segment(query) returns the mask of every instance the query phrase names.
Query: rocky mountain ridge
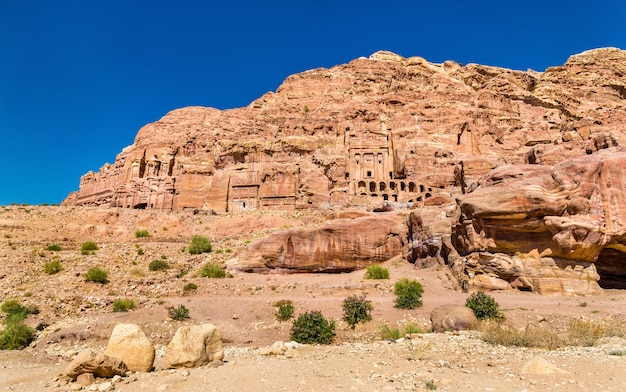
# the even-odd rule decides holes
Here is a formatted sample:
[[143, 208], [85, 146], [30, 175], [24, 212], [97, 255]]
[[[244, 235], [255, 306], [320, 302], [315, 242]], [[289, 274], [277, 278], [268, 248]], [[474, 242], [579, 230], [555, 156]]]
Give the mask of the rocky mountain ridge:
[[[347, 272], [401, 255], [419, 266], [447, 264], [460, 284], [486, 289], [518, 289], [544, 293], [597, 294], [604, 287], [626, 287], [626, 271], [619, 260], [623, 253], [626, 180], [620, 168], [626, 159], [621, 147], [626, 137], [626, 51], [606, 47], [571, 56], [563, 66], [524, 72], [473, 64], [463, 65], [449, 61], [436, 65], [418, 57], [405, 58], [385, 51], [328, 69], [316, 69], [288, 77], [275, 93], [268, 93], [244, 108], [223, 111], [194, 107], [176, 110], [140, 130], [133, 145], [124, 149], [113, 164], [82, 177], [80, 190], [67, 198], [65, 205], [95, 205], [141, 209], [179, 210], [187, 208], [219, 214], [256, 210], [320, 210], [349, 217], [314, 229], [293, 229], [262, 238], [237, 252], [225, 264], [232, 270], [264, 272]], [[364, 211], [404, 213], [356, 218]]]
[[174, 110], [155, 123], [146, 125], [138, 132], [134, 144], [124, 149], [113, 163], [82, 176], [79, 191], [70, 194], [63, 204], [166, 209], [195, 208], [221, 212], [254, 209], [340, 208], [351, 207], [374, 208], [386, 202], [399, 208], [423, 204], [434, 196], [455, 197], [493, 168], [506, 164], [540, 163], [551, 164], [597, 149], [598, 138], [619, 144], [625, 139], [621, 127], [626, 119], [624, 105], [626, 94], [626, 52], [613, 48], [596, 49], [570, 57], [564, 65], [537, 72], [530, 70], [525, 72], [474, 64], [463, 65], [450, 61], [435, 65], [419, 57], [406, 58], [384, 51], [328, 69], [315, 69], [288, 77], [275, 93], [269, 92], [244, 108], [220, 111], [212, 108], [192, 107]]

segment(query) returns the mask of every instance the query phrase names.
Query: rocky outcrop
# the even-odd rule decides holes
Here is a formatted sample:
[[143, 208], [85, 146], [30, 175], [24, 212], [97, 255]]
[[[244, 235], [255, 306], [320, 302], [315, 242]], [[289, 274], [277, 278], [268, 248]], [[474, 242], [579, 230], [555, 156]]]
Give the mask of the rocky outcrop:
[[435, 65], [419, 57], [406, 58], [384, 51], [327, 69], [320, 68], [288, 77], [275, 92], [267, 93], [244, 108], [223, 111], [195, 106], [176, 110], [139, 130], [133, 144], [120, 152], [112, 164], [105, 164], [99, 171], [86, 173], [80, 180], [80, 188], [63, 202], [67, 205], [103, 205], [128, 208], [211, 209], [217, 212], [257, 209], [277, 209], [345, 207], [373, 209], [386, 203], [394, 208], [440, 204], [474, 186], [476, 179], [501, 165], [530, 163], [551, 165], [565, 158], [575, 158], [607, 145], [623, 144], [626, 136], [620, 132], [625, 120], [626, 52], [607, 47], [571, 56], [564, 65], [537, 72], [524, 72], [474, 64], [463, 65], [450, 61]]
[[114, 327], [105, 350], [105, 354], [122, 360], [130, 371], [137, 372], [148, 372], [153, 368], [153, 364], [155, 357], [155, 350], [153, 344], [147, 337], [139, 326], [134, 324], [118, 324]]
[[402, 254], [406, 236], [406, 226], [393, 214], [379, 214], [351, 219], [339, 219], [319, 228], [307, 229], [291, 229], [275, 233], [251, 243], [227, 262], [227, 267], [232, 270], [267, 273], [272, 272], [288, 273], [299, 272], [345, 272], [363, 268], [370, 265], [382, 262]]
[[598, 282], [604, 287], [626, 287], [626, 265], [620, 261], [624, 259], [626, 247], [626, 174], [623, 170], [626, 164], [626, 153], [605, 151], [565, 161], [554, 166], [536, 165], [502, 166], [478, 181], [477, 187], [459, 199], [460, 218], [453, 230], [452, 240], [456, 249], [463, 257], [464, 269], [470, 284], [485, 289], [517, 288], [546, 294], [561, 293], [582, 295], [600, 293]]

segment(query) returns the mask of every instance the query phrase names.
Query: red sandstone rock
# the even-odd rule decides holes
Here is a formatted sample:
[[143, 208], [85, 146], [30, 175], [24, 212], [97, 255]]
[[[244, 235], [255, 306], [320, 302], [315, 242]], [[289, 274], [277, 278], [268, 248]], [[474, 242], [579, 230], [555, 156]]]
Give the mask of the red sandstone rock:
[[623, 170], [626, 165], [626, 153], [607, 151], [565, 161], [554, 166], [530, 165], [503, 166], [478, 181], [476, 189], [460, 198], [459, 207], [460, 217], [452, 236], [455, 247], [464, 258], [464, 265], [470, 284], [486, 289], [514, 287], [543, 293], [594, 294], [599, 292], [598, 279], [605, 288], [621, 285], [619, 277], [626, 273], [623, 261], [626, 238], [626, 174]]
[[626, 52], [608, 47], [573, 56], [562, 66], [549, 68], [544, 72], [525, 72], [473, 64], [463, 65], [449, 61], [434, 65], [419, 57], [405, 58], [387, 51], [327, 69], [315, 69], [288, 77], [275, 93], [267, 93], [244, 108], [220, 111], [212, 108], [192, 107], [174, 110], [156, 122], [141, 128], [133, 144], [120, 152], [113, 164], [106, 164], [97, 172], [83, 175], [79, 191], [68, 196], [65, 205], [103, 205], [133, 208], [186, 209], [211, 209], [218, 212], [254, 209], [276, 209], [350, 207], [373, 209], [386, 201], [396, 208], [418, 205], [438, 195], [431, 204], [438, 204], [461, 193], [489, 170], [507, 164], [538, 163], [554, 164], [565, 158], [581, 156], [605, 147], [616, 148], [625, 141], [621, 129], [625, 121]]
[[273, 234], [250, 244], [226, 263], [229, 269], [250, 272], [280, 272], [284, 273], [305, 272], [345, 272], [363, 268], [370, 265], [382, 262], [402, 254], [406, 236], [406, 227], [395, 215], [382, 214], [372, 216], [349, 219], [339, 219], [319, 228], [311, 229], [292, 229]]

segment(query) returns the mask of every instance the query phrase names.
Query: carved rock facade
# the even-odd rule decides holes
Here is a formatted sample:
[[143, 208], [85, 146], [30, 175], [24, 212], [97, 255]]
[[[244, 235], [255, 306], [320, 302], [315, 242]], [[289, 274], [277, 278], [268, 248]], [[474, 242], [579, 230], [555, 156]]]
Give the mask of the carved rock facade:
[[608, 47], [572, 56], [563, 66], [548, 68], [545, 72], [519, 71], [473, 64], [463, 65], [450, 61], [436, 65], [418, 57], [405, 58], [385, 51], [328, 69], [316, 69], [288, 77], [275, 93], [269, 92], [246, 107], [223, 111], [195, 106], [176, 110], [138, 131], [134, 144], [124, 149], [112, 164], [106, 164], [97, 172], [86, 173], [81, 179], [80, 188], [63, 202], [67, 205], [102, 205], [127, 208], [210, 209], [220, 212], [254, 209], [279, 209], [345, 207], [372, 208], [386, 203], [400, 209], [460, 195], [480, 177], [500, 165], [525, 163], [550, 164], [624, 142], [624, 134], [620, 131], [625, 121], [626, 52]]

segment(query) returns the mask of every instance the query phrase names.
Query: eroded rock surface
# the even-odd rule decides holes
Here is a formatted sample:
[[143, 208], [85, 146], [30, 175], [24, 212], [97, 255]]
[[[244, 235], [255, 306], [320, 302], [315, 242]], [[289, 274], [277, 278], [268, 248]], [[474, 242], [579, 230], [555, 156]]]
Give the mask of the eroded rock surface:
[[625, 121], [626, 52], [613, 47], [589, 51], [570, 57], [564, 65], [538, 72], [530, 70], [526, 72], [475, 64], [461, 65], [450, 60], [438, 65], [419, 57], [406, 58], [386, 51], [327, 69], [321, 68], [289, 76], [275, 92], [267, 93], [244, 108], [224, 110], [200, 107], [179, 108], [139, 130], [133, 144], [119, 153], [113, 164], [106, 164], [97, 172], [86, 173], [80, 180], [80, 189], [66, 198], [65, 205], [101, 205], [134, 208], [178, 209], [184, 208], [209, 209], [219, 212], [255, 209], [281, 209], [342, 207], [375, 208], [386, 202], [395, 208], [446, 203], [491, 170], [502, 165], [532, 163], [549, 165], [608, 147], [624, 144], [625, 137], [621, 130]]
[[370, 265], [382, 262], [402, 254], [406, 236], [406, 226], [393, 214], [379, 214], [351, 219], [339, 219], [319, 228], [307, 229], [290, 229], [276, 233], [251, 243], [226, 263], [229, 269], [250, 272], [280, 272], [284, 273], [299, 272], [346, 272], [364, 268]]
[[482, 288], [516, 288], [544, 293], [593, 294], [600, 292], [597, 280], [605, 287], [625, 287], [626, 265], [620, 261], [624, 258], [626, 231], [626, 174], [623, 170], [626, 164], [626, 153], [606, 151], [564, 161], [552, 167], [543, 165], [521, 165], [500, 167], [479, 181], [474, 190], [459, 199], [460, 218], [453, 230], [453, 243], [464, 259], [465, 272], [469, 277], [470, 283]]

